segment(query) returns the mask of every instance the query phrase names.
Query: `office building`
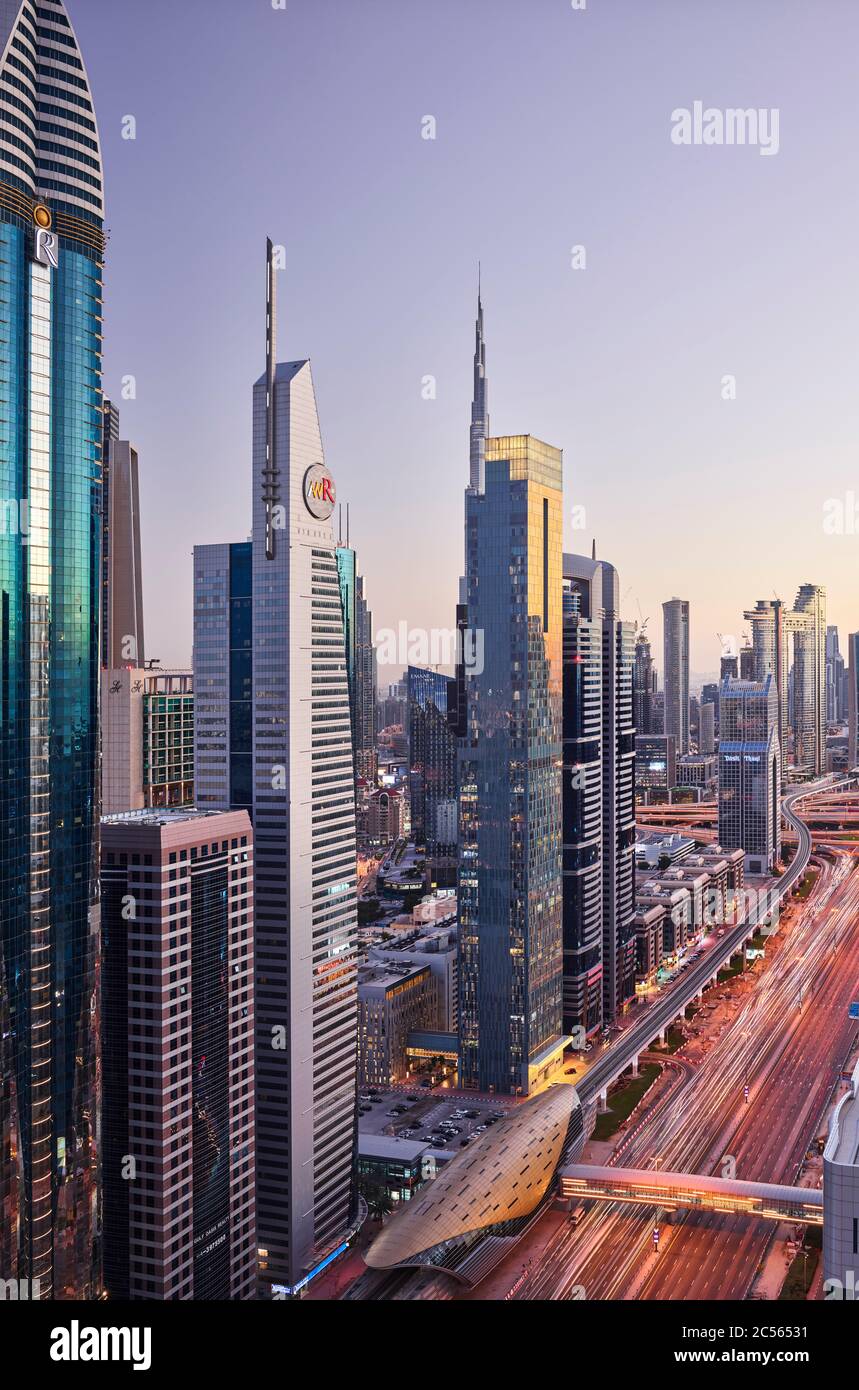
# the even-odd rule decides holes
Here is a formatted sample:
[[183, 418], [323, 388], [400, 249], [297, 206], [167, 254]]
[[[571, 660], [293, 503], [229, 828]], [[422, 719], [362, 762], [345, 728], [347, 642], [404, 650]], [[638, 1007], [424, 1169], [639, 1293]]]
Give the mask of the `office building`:
[[367, 816], [367, 838], [370, 846], [385, 847], [395, 842], [404, 835], [406, 820], [405, 798], [401, 790], [378, 788], [368, 795]]
[[104, 1278], [109, 1299], [190, 1300], [252, 1299], [256, 1295], [253, 918], [253, 840], [247, 812], [204, 813], [189, 811], [136, 812], [102, 821], [102, 1139]]
[[437, 997], [437, 1013], [435, 1019], [425, 1026], [443, 1032], [455, 1032], [458, 1025], [458, 1001], [459, 983], [458, 960], [458, 930], [455, 918], [451, 923], [440, 925], [414, 922], [419, 906], [414, 909], [412, 929], [398, 930], [394, 938], [370, 947], [368, 951], [368, 963], [376, 963], [398, 968], [405, 964], [426, 965], [436, 981]]
[[[257, 1210], [262, 1288], [291, 1294], [347, 1237], [353, 1224], [357, 1014], [355, 788], [342, 606], [331, 515], [336, 501], [334, 479], [325, 465], [309, 362], [276, 363], [273, 249], [269, 243], [266, 371], [253, 392], [253, 816], [256, 864], [257, 1000]], [[375, 690], [369, 703], [371, 726], [375, 715]]]
[[675, 737], [678, 755], [689, 752], [689, 602], [676, 598], [663, 602], [664, 678], [665, 711], [664, 716], [664, 733]]
[[667, 791], [677, 784], [677, 760], [676, 741], [673, 735], [652, 735], [644, 737], [635, 735], [635, 784], [637, 789], [644, 791], [655, 789]]
[[427, 964], [404, 963], [398, 967], [384, 963], [360, 967], [358, 973], [358, 1053], [359, 1085], [386, 1089], [408, 1079], [407, 1043], [410, 1032], [435, 1028], [438, 1012], [437, 981]]
[[739, 660], [739, 679], [746, 680], [753, 680], [755, 676], [756, 663], [754, 649], [752, 645], [745, 645], [740, 649]]
[[426, 845], [427, 868], [431, 884], [448, 887], [455, 881], [457, 834], [457, 741], [451, 718], [456, 699], [456, 680], [437, 672], [409, 665], [406, 678], [408, 711], [410, 808], [412, 835]]
[[118, 413], [111, 401], [105, 401], [103, 407], [102, 572], [102, 666], [109, 670], [124, 666], [140, 668], [145, 666], [138, 454], [131, 442], [118, 438]]
[[252, 611], [252, 542], [194, 546], [194, 601], [193, 656], [195, 704], [194, 753], [196, 804], [203, 809], [252, 809], [253, 698]]
[[[635, 737], [633, 721], [634, 628], [619, 618], [619, 580], [614, 566], [591, 557], [563, 555], [564, 647], [564, 1027], [581, 1026], [591, 1033], [597, 1021], [612, 1022], [634, 995], [635, 949], [633, 926]], [[593, 1005], [594, 986], [599, 982], [601, 995], [599, 1011]]]
[[466, 493], [466, 597], [470, 627], [484, 634], [484, 662], [468, 676], [467, 733], [459, 752], [460, 824], [458, 893], [461, 934], [461, 1077], [466, 1086], [525, 1094], [562, 1066], [561, 802], [562, 452], [526, 434], [485, 440], [485, 489]]
[[0, 1009], [6, 1016], [9, 1083], [0, 1089], [0, 1133], [15, 1133], [14, 1145], [0, 1161], [0, 1213], [14, 1212], [5, 1277], [26, 1280], [42, 1299], [87, 1298], [98, 1295], [97, 1250], [96, 1026], [98, 725], [102, 432], [101, 387], [103, 232], [102, 170], [97, 125], [83, 57], [63, 0], [6, 0], [0, 7], [0, 309], [3, 342], [0, 357], [0, 803]]
[[190, 806], [194, 803], [194, 704], [193, 679], [191, 671], [165, 671], [155, 668], [122, 667], [101, 672], [102, 815], [111, 815], [145, 808]]
[[826, 651], [826, 720], [830, 725], [846, 722], [848, 713], [842, 706], [842, 696], [844, 685], [845, 663], [840, 651], [838, 630], [837, 626], [828, 625], [826, 629], [825, 647]]
[[371, 786], [375, 785], [377, 769], [376, 738], [377, 706], [377, 655], [373, 640], [373, 621], [366, 597], [364, 576], [357, 574], [355, 581], [356, 666], [355, 675], [355, 718], [356, 730], [355, 763], [357, 775], [363, 777]]
[[738, 667], [738, 656], [734, 654], [723, 654], [720, 659], [720, 679], [722, 682], [726, 678], [738, 679], [740, 675]]
[[720, 692], [721, 728], [718, 763], [719, 840], [721, 847], [744, 850], [746, 872], [755, 876], [773, 871], [781, 852], [780, 806], [781, 781], [780, 776], [781, 761], [778, 734], [779, 713], [774, 677], [769, 673], [763, 682], [725, 681]]
[[717, 782], [717, 760], [714, 754], [693, 753], [684, 755], [676, 761], [676, 787], [681, 788], [700, 788], [702, 795], [713, 795]]
[[654, 716], [653, 712], [654, 698], [656, 691], [656, 673], [653, 663], [650, 642], [642, 629], [637, 635], [635, 645], [633, 691], [633, 719], [636, 733], [644, 735], [654, 732], [653, 725]]
[[[781, 600], [761, 600], [744, 615], [752, 627], [752, 678], [759, 683], [772, 674], [777, 703], [782, 785], [787, 781], [788, 752], [792, 737], [794, 775], [818, 776], [825, 768], [826, 688], [826, 609], [825, 590], [816, 585], [803, 585], [799, 589], [793, 610], [787, 608]], [[793, 646], [793, 664], [790, 660], [791, 638]]]
[[698, 752], [702, 755], [712, 755], [715, 750], [715, 705], [709, 702], [700, 704], [699, 720]]
[[859, 738], [857, 738], [857, 726], [859, 726], [859, 631], [848, 635], [847, 664], [848, 686], [847, 713], [848, 717], [848, 766], [851, 770], [859, 766]]

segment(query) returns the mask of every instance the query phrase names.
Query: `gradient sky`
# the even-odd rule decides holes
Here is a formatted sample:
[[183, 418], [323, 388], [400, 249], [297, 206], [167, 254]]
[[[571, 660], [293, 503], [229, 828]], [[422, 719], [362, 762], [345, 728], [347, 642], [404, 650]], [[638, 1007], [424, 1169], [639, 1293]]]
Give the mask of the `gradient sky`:
[[[492, 432], [532, 432], [565, 450], [565, 517], [584, 505], [587, 528], [567, 531], [567, 549], [596, 552], [619, 567], [624, 617], [648, 616], [661, 673], [661, 601], [676, 594], [692, 602], [692, 671], [709, 673], [719, 664], [716, 632], [741, 634], [743, 607], [774, 592], [791, 601], [800, 582], [824, 583], [841, 636], [859, 627], [858, 536], [824, 533], [825, 501], [859, 496], [856, 285], [859, 7], [851, 0], [591, 0], [578, 12], [565, 0], [287, 0], [283, 11], [267, 0], [67, 0], [94, 90], [106, 168], [107, 225], [105, 390], [116, 399], [123, 375], [137, 377], [137, 400], [120, 403], [122, 432], [140, 448], [147, 654], [182, 666], [190, 662], [193, 544], [244, 538], [250, 523], [251, 384], [264, 368], [264, 237], [286, 245], [288, 266], [279, 279], [279, 357], [311, 357], [326, 455], [351, 520], [376, 626], [451, 627], [462, 554], [476, 267], [482, 260]], [[694, 104], [780, 109], [780, 153], [763, 158], [755, 147], [677, 147], [670, 141], [671, 111]], [[570, 268], [572, 245], [587, 246], [587, 270]], [[737, 400], [720, 399], [724, 374], [736, 375]], [[437, 140], [421, 140], [421, 118], [436, 116]], [[121, 139], [123, 116], [137, 118], [137, 140]], [[437, 399], [421, 399], [424, 375], [437, 377]]]

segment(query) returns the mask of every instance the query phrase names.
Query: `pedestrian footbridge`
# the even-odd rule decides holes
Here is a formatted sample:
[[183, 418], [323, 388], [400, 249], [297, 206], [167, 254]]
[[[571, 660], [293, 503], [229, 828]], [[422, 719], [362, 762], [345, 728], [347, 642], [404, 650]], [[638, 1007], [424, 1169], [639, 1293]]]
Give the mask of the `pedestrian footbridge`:
[[723, 1214], [741, 1214], [771, 1221], [788, 1221], [819, 1226], [823, 1226], [823, 1192], [818, 1190], [667, 1171], [629, 1169], [573, 1164], [559, 1169], [559, 1197], [572, 1200], [585, 1198], [661, 1207], [668, 1210], [680, 1208]]

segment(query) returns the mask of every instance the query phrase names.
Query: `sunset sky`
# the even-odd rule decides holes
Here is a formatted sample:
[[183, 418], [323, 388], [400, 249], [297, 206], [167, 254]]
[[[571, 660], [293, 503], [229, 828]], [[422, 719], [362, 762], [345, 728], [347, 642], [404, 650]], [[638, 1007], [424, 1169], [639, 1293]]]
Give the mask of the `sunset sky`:
[[[661, 675], [661, 602], [675, 594], [691, 601], [692, 672], [713, 672], [720, 652], [715, 633], [742, 634], [742, 609], [776, 593], [791, 602], [801, 582], [823, 583], [842, 639], [859, 625], [859, 520], [856, 263], [859, 220], [855, 56], [859, 49], [859, 7], [851, 0], [589, 0], [583, 12], [561, 0], [287, 0], [282, 10], [267, 0], [150, 0], [144, 5], [68, 0], [95, 96], [106, 166], [107, 226], [105, 389], [121, 406], [121, 432], [140, 449], [147, 654], [181, 666], [191, 662], [192, 545], [243, 538], [249, 530], [251, 385], [264, 366], [264, 238], [286, 245], [287, 265], [279, 280], [279, 356], [311, 358], [328, 465], [351, 508], [352, 530], [377, 627], [451, 627], [461, 563], [477, 263], [482, 262], [492, 432], [530, 432], [564, 449], [567, 549], [597, 552], [619, 568], [624, 617], [648, 617]], [[679, 146], [670, 140], [673, 110], [704, 107], [779, 109], [779, 152], [765, 158], [757, 147]], [[848, 535], [824, 531], [826, 501], [846, 506]], [[136, 377], [137, 400], [118, 399], [126, 375]], [[571, 268], [572, 246], [586, 247], [586, 269]], [[736, 377], [736, 400], [722, 400], [722, 379]], [[436, 399], [422, 399], [422, 378], [436, 377]], [[436, 118], [436, 139], [420, 138], [425, 116]], [[121, 138], [127, 115], [136, 118], [136, 140]], [[585, 507], [585, 528], [573, 530], [574, 507]]]

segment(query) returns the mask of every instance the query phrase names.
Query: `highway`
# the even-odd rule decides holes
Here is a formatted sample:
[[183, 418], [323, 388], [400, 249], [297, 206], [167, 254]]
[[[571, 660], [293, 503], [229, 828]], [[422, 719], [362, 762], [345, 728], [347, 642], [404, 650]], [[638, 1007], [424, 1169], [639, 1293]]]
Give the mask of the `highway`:
[[[823, 869], [810, 903], [760, 975], [738, 985], [733, 1014], [722, 1033], [647, 1110], [611, 1160], [621, 1165], [734, 1175], [753, 1181], [793, 1183], [857, 1026], [846, 1011], [859, 977], [859, 867], [851, 855], [838, 853]], [[772, 1232], [745, 1217], [690, 1215], [679, 1224], [667, 1226], [655, 1207], [643, 1210], [594, 1203], [577, 1227], [561, 1230], [520, 1297], [532, 1299], [725, 1299], [746, 1297], [764, 1255]], [[801, 857], [807, 861], [810, 845], [798, 823]], [[653, 1222], [660, 1224], [660, 1253], [653, 1253]]]
[[[797, 847], [789, 866], [773, 886], [765, 901], [757, 903], [744, 921], [727, 931], [722, 939], [660, 998], [645, 1011], [641, 1019], [624, 1032], [589, 1069], [576, 1088], [584, 1105], [592, 1101], [628, 1068], [662, 1030], [667, 1028], [682, 1015], [685, 1008], [713, 978], [718, 969], [741, 947], [770, 908], [790, 891], [804, 873], [811, 856], [812, 837], [807, 827], [794, 813], [794, 804], [815, 793], [808, 787], [803, 787], [788, 794], [782, 801], [782, 814], [798, 837]], [[824, 784], [819, 790], [832, 791], [832, 784]]]

